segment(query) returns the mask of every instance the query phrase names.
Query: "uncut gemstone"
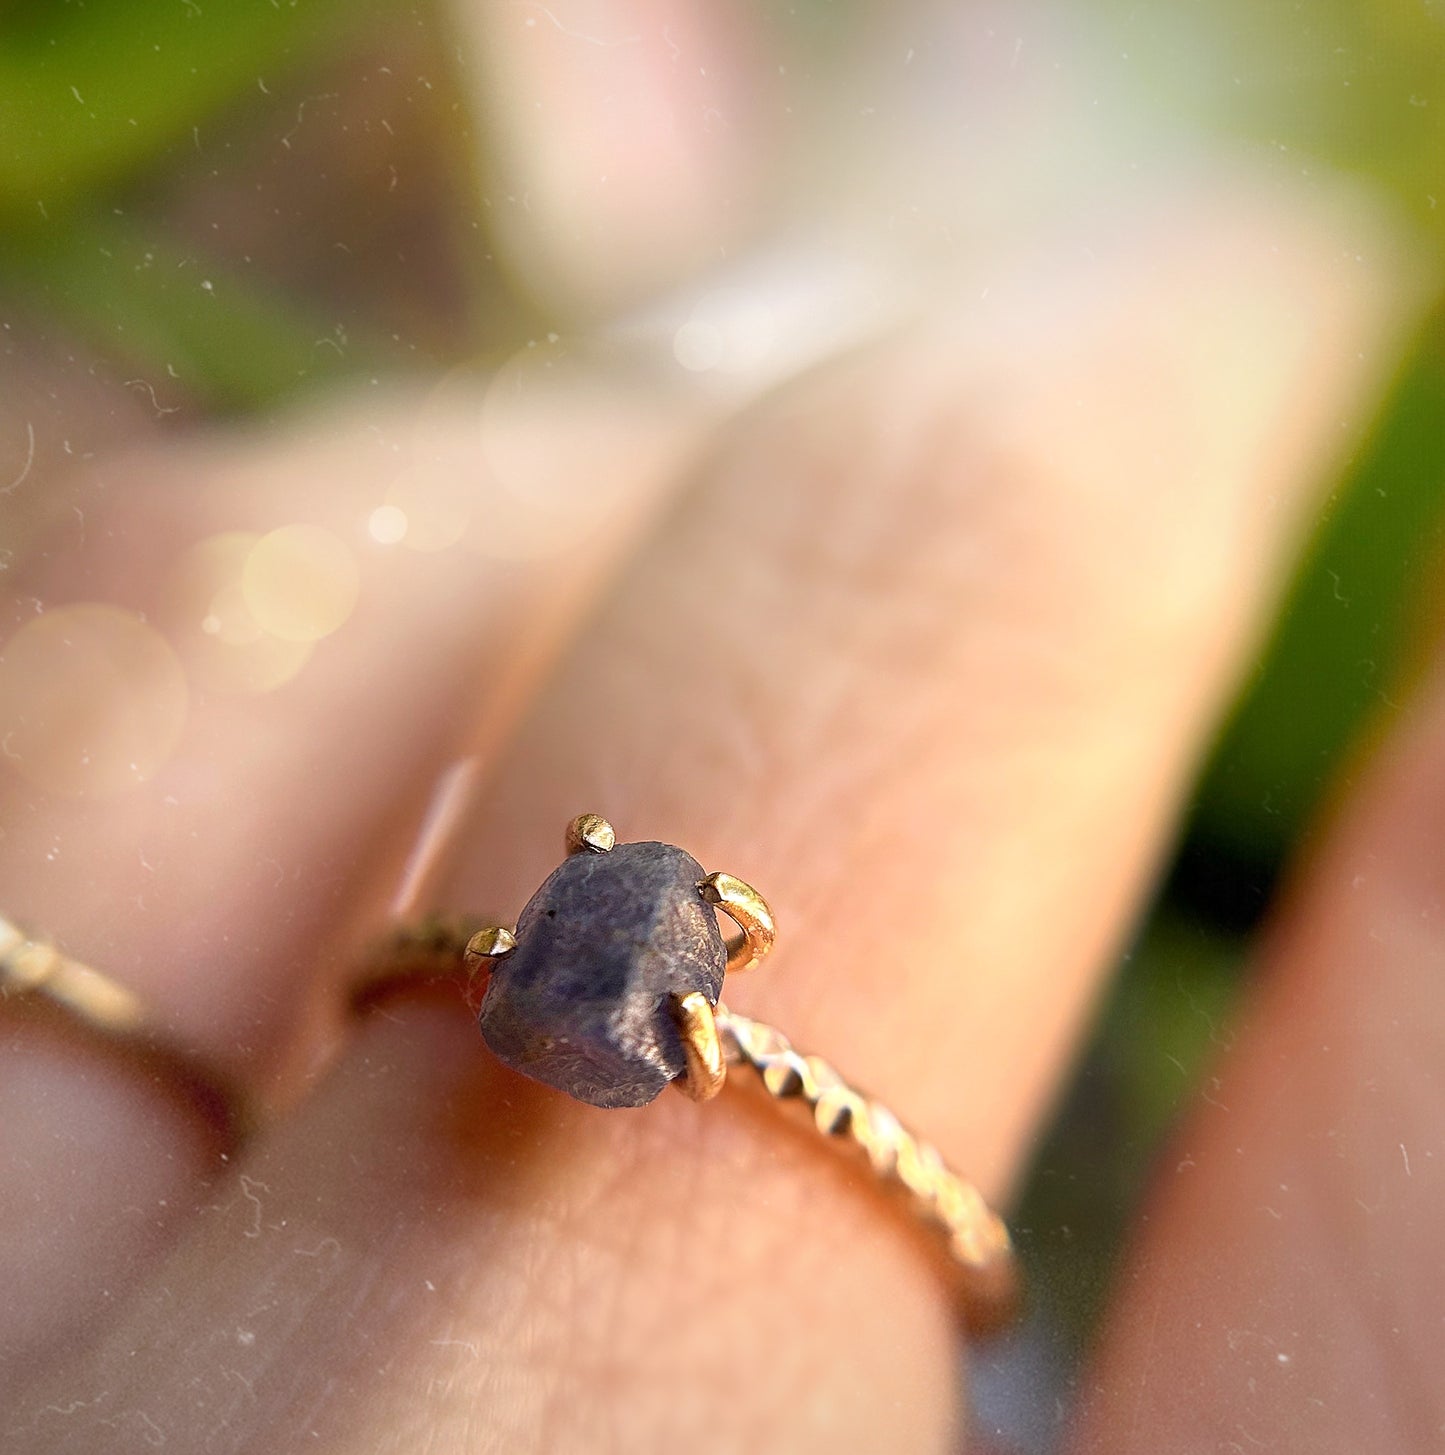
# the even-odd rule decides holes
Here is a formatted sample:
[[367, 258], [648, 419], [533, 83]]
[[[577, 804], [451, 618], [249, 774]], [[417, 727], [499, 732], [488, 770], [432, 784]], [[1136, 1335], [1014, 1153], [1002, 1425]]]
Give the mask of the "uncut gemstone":
[[713, 911], [697, 889], [705, 870], [681, 849], [654, 841], [618, 845], [606, 853], [583, 852], [570, 856], [547, 879], [522, 911], [516, 928], [517, 949], [495, 964], [480, 1013], [480, 1029], [492, 1053], [511, 1068], [598, 1107], [629, 1107], [647, 1104], [686, 1069], [684, 1048], [667, 1005], [670, 995], [702, 991], [716, 1005], [726, 966], [726, 949]]

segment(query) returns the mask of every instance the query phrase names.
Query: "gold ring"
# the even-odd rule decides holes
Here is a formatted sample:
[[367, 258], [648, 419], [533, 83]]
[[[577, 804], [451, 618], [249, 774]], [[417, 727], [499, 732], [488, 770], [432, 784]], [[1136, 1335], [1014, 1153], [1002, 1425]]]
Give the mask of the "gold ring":
[[[763, 895], [730, 873], [708, 872], [683, 850], [654, 841], [619, 845], [607, 820], [590, 813], [574, 819], [567, 831], [568, 856], [530, 899], [514, 927], [436, 918], [393, 935], [352, 995], [358, 1009], [403, 979], [423, 972], [463, 978], [474, 998], [483, 1038], [500, 1062], [593, 1106], [643, 1106], [672, 1084], [696, 1101], [711, 1101], [727, 1083], [729, 1066], [749, 1068], [768, 1097], [801, 1106], [818, 1134], [857, 1149], [880, 1182], [902, 1192], [915, 1215], [935, 1233], [963, 1318], [972, 1329], [992, 1329], [1007, 1321], [1016, 1305], [1017, 1273], [1008, 1230], [977, 1189], [883, 1105], [851, 1085], [826, 1060], [797, 1052], [780, 1030], [730, 1011], [720, 1000], [724, 976], [756, 967], [776, 939], [773, 915]], [[0, 999], [51, 1007], [113, 1049], [163, 1074], [204, 1113], [228, 1150], [250, 1124], [243, 1097], [218, 1070], [150, 1025], [138, 997], [109, 977], [0, 916]], [[724, 940], [714, 910], [730, 918], [737, 931]]]
[[194, 1051], [169, 1038], [149, 1021], [142, 1002], [134, 993], [110, 977], [61, 951], [51, 938], [26, 930], [0, 915], [0, 1001], [42, 1013], [60, 1014], [66, 1024], [82, 1027], [99, 1046], [150, 1071], [193, 1106], [212, 1130], [218, 1153], [230, 1153], [253, 1126], [248, 1102], [231, 1078]]
[[[1016, 1305], [1017, 1275], [1008, 1229], [974, 1186], [948, 1167], [938, 1150], [909, 1131], [889, 1109], [849, 1084], [826, 1060], [797, 1052], [780, 1030], [729, 1011], [720, 999], [725, 974], [749, 970], [767, 955], [776, 937], [773, 915], [761, 893], [731, 874], [707, 871], [684, 850], [657, 842], [618, 844], [612, 826], [597, 814], [582, 814], [566, 829], [567, 856], [530, 899], [514, 926], [437, 918], [399, 932], [383, 948], [353, 999], [362, 1006], [399, 978], [425, 970], [465, 977], [484, 1040], [499, 1062], [581, 1101], [607, 1108], [645, 1105], [671, 1084], [696, 1101], [709, 1101], [723, 1089], [730, 1065], [748, 1067], [769, 1097], [804, 1107], [816, 1132], [858, 1149], [880, 1182], [903, 1192], [914, 1214], [938, 1236], [963, 1318], [975, 1330], [1006, 1323]], [[738, 931], [724, 940], [714, 910], [731, 919]]]

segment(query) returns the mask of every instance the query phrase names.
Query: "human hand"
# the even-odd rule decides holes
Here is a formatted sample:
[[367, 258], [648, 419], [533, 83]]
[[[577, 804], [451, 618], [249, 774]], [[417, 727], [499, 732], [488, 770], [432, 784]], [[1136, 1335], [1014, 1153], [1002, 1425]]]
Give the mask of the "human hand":
[[[637, 1115], [582, 1109], [496, 1068], [456, 1006], [402, 997], [356, 1028], [335, 1015], [359, 948], [390, 919], [432, 907], [515, 910], [556, 857], [559, 825], [585, 806], [743, 873], [766, 891], [783, 923], [776, 959], [728, 996], [829, 1055], [926, 1131], [995, 1198], [1005, 1197], [1163, 844], [1191, 765], [1255, 637], [1343, 421], [1367, 399], [1394, 307], [1377, 266], [1341, 261], [1342, 239], [1383, 260], [1367, 222], [1210, 194], [1143, 204], [1116, 228], [988, 274], [989, 298], [935, 296], [925, 319], [733, 413], [697, 391], [597, 376], [585, 363], [348, 407], [278, 430], [171, 443], [101, 462], [68, 485], [81, 519], [32, 553], [11, 597], [9, 631], [70, 600], [113, 602], [171, 635], [184, 668], [185, 731], [118, 796], [71, 797], [175, 723], [175, 682], [144, 630], [118, 659], [111, 615], [83, 617], [32, 678], [7, 650], [7, 722], [30, 733], [4, 781], [3, 904], [142, 993], [174, 1037], [224, 1067], [268, 1106], [263, 1126], [224, 1166], [193, 1107], [83, 1035], [6, 1007], [4, 1432], [16, 1450], [243, 1449], [946, 1449], [958, 1418], [952, 1314], [913, 1237], [868, 1186], [740, 1094], [701, 1109], [672, 1097]], [[1429, 1358], [1430, 1111], [1382, 1035], [1429, 996], [1430, 783], [1439, 776], [1442, 707], [1427, 698], [1339, 824], [1266, 954], [1271, 985], [1195, 1132], [1114, 1324], [1080, 1443], [1154, 1450], [1249, 1438], [1287, 1444], [1321, 1410], [1315, 1447], [1400, 1444], [1435, 1418], [1390, 1378], [1399, 1346]], [[344, 564], [277, 608], [344, 617], [285, 686], [237, 698], [217, 676], [289, 671], [282, 639], [202, 641], [177, 564], [218, 531], [262, 534], [299, 523], [325, 530], [359, 572], [349, 617]], [[423, 555], [375, 539], [375, 510], [402, 474], [420, 520], [464, 521], [456, 543]], [[1368, 1259], [1356, 1199], [1397, 1250], [1349, 1306], [1318, 1270]], [[62, 690], [86, 633], [121, 670], [76, 712]]]

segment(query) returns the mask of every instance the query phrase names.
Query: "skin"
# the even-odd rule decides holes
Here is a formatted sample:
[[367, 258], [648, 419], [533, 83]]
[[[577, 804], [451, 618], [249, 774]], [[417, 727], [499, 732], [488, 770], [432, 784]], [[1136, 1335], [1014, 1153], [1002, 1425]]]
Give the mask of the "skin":
[[[61, 1022], [1, 1006], [0, 1436], [17, 1451], [203, 1451], [949, 1450], [963, 1439], [957, 1322], [917, 1235], [861, 1176], [741, 1093], [700, 1108], [674, 1095], [635, 1115], [581, 1108], [492, 1064], [455, 996], [390, 994], [357, 1023], [340, 1013], [362, 947], [389, 924], [436, 906], [514, 913], [560, 854], [562, 825], [582, 808], [606, 813], [624, 838], [666, 838], [764, 888], [783, 927], [776, 955], [727, 997], [847, 1068], [1005, 1203], [1158, 864], [1206, 738], [1252, 652], [1327, 471], [1369, 410], [1404, 314], [1390, 244], [1365, 214], [1200, 187], [1135, 205], [1123, 222], [989, 269], [987, 291], [941, 292], [924, 317], [731, 411], [699, 395], [576, 375], [502, 409], [489, 443], [606, 510], [585, 537], [557, 528], [511, 560], [361, 546], [358, 609], [290, 687], [252, 700], [198, 695], [174, 756], [150, 783], [103, 801], [52, 795], [15, 772], [0, 780], [4, 905], [142, 992], [167, 1030], [249, 1088], [263, 1112], [246, 1144], [219, 1159], [209, 1125], [172, 1086]], [[1433, 1096], [1440, 900], [1436, 828], [1445, 777], [1445, 688], [1432, 686], [1358, 772], [1261, 955], [1259, 994], [1163, 1177], [1087, 1386], [1079, 1450], [1434, 1449], [1441, 1419], [1435, 1257], [1445, 1169]], [[7, 604], [6, 633], [44, 605], [91, 598], [150, 613], [166, 563], [208, 532], [312, 521], [352, 541], [401, 459], [442, 480], [470, 464], [469, 509], [492, 520], [507, 496], [473, 458], [479, 394], [364, 399], [281, 428], [133, 446], [65, 484], [83, 512], [30, 549]]]

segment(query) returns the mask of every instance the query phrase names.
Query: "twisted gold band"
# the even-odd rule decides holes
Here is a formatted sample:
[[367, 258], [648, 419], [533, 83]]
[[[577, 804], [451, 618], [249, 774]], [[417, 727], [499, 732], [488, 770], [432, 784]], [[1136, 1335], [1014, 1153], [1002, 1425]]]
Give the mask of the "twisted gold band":
[[752, 1068], [768, 1095], [778, 1101], [796, 1100], [809, 1107], [814, 1128], [826, 1138], [848, 1138], [864, 1155], [877, 1179], [903, 1190], [916, 1217], [941, 1234], [955, 1293], [967, 1326], [982, 1333], [1009, 1321], [1018, 1302], [1017, 1274], [1010, 1235], [1002, 1219], [992, 1211], [977, 1188], [950, 1169], [937, 1149], [910, 1132], [888, 1108], [848, 1084], [837, 1070], [822, 1058], [798, 1053], [776, 1028], [733, 1012], [720, 1003], [715, 1014], [727, 1061]]
[[[1016, 1312], [1019, 1294], [1016, 1260], [1009, 1230], [975, 1186], [950, 1168], [936, 1147], [912, 1133], [889, 1108], [851, 1085], [827, 1060], [798, 1052], [780, 1030], [718, 1004], [713, 1012], [723, 1063], [716, 1077], [716, 1090], [722, 1089], [728, 1066], [749, 1068], [769, 1098], [807, 1108], [812, 1128], [831, 1143], [856, 1148], [881, 1186], [901, 1193], [908, 1211], [933, 1235], [941, 1269], [966, 1327], [984, 1333], [1006, 1325]], [[353, 1006], [360, 1010], [408, 979], [427, 978], [459, 982], [475, 1006], [487, 971], [465, 952], [474, 935], [494, 932], [475, 919], [438, 917], [398, 929], [375, 953], [353, 994]], [[674, 1084], [691, 1096], [692, 1066], [688, 1078]], [[682, 1027], [691, 1057], [693, 1044]]]

